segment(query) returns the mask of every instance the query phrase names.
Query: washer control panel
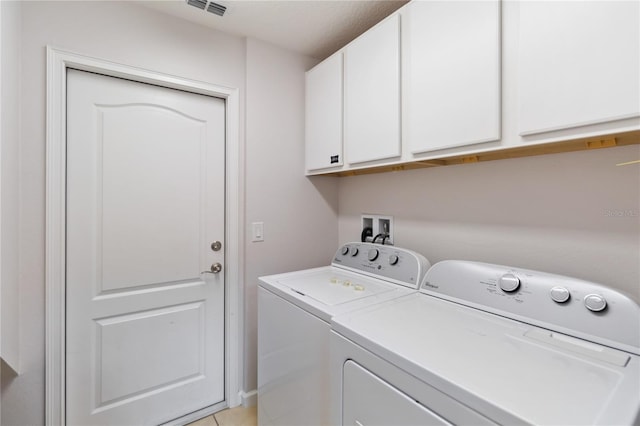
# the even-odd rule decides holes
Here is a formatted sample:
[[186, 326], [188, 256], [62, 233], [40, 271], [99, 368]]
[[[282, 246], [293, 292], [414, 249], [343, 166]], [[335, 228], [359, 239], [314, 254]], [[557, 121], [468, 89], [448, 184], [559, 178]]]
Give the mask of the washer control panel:
[[429, 261], [423, 256], [413, 251], [397, 247], [370, 243], [353, 242], [345, 244], [338, 249], [331, 265], [363, 273], [378, 278], [385, 279], [417, 290], [430, 265]]
[[505, 266], [473, 262], [451, 260], [437, 263], [428, 271], [421, 285], [421, 292], [539, 326], [551, 330], [640, 354], [640, 306], [626, 295], [602, 285], [569, 277]]

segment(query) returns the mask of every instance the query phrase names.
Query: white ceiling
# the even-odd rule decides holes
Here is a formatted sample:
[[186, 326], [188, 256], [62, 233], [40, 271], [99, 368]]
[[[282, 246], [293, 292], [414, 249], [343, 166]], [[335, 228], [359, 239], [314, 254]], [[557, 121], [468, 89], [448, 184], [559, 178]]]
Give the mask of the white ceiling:
[[339, 49], [378, 22], [409, 1], [407, 0], [224, 0], [215, 1], [227, 7], [226, 13], [221, 17], [189, 5], [183, 0], [156, 0], [154, 1], [137, 1], [140, 5], [233, 35], [252, 37], [322, 60]]

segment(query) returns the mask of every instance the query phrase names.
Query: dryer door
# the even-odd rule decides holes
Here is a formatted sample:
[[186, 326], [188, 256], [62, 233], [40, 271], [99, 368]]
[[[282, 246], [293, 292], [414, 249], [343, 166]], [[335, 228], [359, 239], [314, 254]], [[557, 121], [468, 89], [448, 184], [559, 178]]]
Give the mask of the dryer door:
[[425, 425], [450, 425], [450, 423], [400, 391], [351, 360], [344, 363], [343, 372], [343, 415], [342, 424], [346, 426], [360, 426], [387, 425], [404, 426]]

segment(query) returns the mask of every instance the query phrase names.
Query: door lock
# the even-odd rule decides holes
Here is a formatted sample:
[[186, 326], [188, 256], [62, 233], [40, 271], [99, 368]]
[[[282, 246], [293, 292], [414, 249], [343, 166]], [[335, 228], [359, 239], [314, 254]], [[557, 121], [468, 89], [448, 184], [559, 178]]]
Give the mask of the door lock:
[[222, 271], [222, 266], [220, 263], [216, 262], [217, 263], [212, 264], [210, 270], [201, 272], [201, 274], [209, 273], [210, 274], [217, 274]]
[[219, 241], [214, 241], [211, 245], [212, 252], [213, 251], [219, 251], [221, 249], [222, 245], [223, 244]]

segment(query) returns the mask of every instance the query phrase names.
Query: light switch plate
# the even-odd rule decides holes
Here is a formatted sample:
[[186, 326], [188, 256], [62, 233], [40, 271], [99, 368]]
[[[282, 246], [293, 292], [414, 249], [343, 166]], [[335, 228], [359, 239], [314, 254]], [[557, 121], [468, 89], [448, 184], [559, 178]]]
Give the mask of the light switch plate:
[[260, 242], [264, 241], [264, 223], [262, 222], [253, 222], [252, 225], [252, 242]]

